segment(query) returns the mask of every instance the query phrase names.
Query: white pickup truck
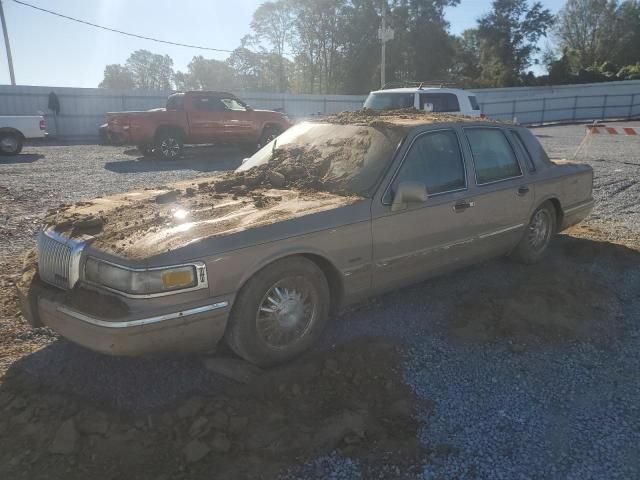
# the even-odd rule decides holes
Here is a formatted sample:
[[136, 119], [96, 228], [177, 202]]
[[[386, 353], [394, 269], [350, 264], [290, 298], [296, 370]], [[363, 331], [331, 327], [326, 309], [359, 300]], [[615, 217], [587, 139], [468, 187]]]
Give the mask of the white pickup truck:
[[36, 138], [44, 138], [47, 136], [45, 120], [41, 115], [29, 116], [20, 116], [0, 116], [0, 155], [16, 155], [20, 153], [22, 149], [24, 140]]

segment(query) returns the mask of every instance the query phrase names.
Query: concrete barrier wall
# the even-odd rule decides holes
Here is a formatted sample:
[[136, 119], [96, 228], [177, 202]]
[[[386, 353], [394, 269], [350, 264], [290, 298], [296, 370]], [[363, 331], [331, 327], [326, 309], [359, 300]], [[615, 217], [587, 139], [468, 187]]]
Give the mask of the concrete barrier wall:
[[[640, 116], [640, 81], [600, 83], [598, 84], [572, 85], [553, 87], [526, 87], [473, 90], [484, 112], [491, 118], [511, 120], [515, 117], [522, 124], [535, 124], [559, 121], [587, 121]], [[97, 138], [98, 127], [105, 121], [105, 114], [110, 111], [145, 110], [164, 106], [168, 92], [120, 91], [80, 88], [0, 85], [0, 115], [32, 115], [41, 112], [45, 115], [49, 132], [65, 140], [92, 140]], [[360, 109], [367, 95], [304, 95], [240, 92], [235, 94], [256, 108], [281, 109], [293, 118], [319, 114], [327, 114]], [[56, 121], [47, 107], [49, 94], [54, 90], [60, 99], [61, 112]]]

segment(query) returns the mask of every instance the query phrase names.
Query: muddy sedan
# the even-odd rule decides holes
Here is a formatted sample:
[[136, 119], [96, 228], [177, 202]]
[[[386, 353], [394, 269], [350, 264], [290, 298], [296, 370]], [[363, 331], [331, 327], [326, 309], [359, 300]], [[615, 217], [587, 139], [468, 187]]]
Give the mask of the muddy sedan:
[[332, 312], [347, 304], [488, 258], [507, 255], [526, 263], [541, 261], [554, 234], [582, 220], [592, 210], [592, 169], [585, 165], [550, 161], [537, 140], [526, 128], [473, 119], [410, 113], [364, 111], [296, 125], [247, 160], [236, 172], [151, 190], [136, 191], [52, 210], [18, 287], [23, 313], [34, 326], [46, 325], [80, 345], [113, 355], [143, 355], [173, 352], [211, 351], [223, 339], [237, 354], [261, 366], [288, 360], [309, 348], [319, 336]]

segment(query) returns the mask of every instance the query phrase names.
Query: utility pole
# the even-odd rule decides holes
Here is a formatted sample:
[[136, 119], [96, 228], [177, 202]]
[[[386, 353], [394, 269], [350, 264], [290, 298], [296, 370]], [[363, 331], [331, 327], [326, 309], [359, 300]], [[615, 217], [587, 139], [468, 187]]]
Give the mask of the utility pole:
[[16, 84], [12, 58], [11, 51], [4, 13], [2, 1], [0, 0], [0, 19], [2, 26], [4, 37], [4, 41], [6, 49], [8, 65], [10, 74], [11, 84], [15, 86]]
[[381, 41], [382, 45], [381, 56], [381, 88], [385, 86], [386, 80], [386, 42], [394, 38], [394, 32], [392, 28], [387, 28], [386, 24], [386, 20], [387, 6], [386, 0], [384, 0], [383, 3], [382, 21], [381, 26], [378, 31], [378, 37]]

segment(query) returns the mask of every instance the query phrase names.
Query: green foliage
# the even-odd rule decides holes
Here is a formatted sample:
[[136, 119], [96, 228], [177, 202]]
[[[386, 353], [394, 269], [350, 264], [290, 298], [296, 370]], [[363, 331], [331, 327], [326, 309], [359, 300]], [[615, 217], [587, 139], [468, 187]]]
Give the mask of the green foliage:
[[135, 88], [135, 83], [131, 71], [119, 64], [106, 65], [104, 72], [104, 79], [99, 85], [100, 88], [111, 89], [131, 89]]

